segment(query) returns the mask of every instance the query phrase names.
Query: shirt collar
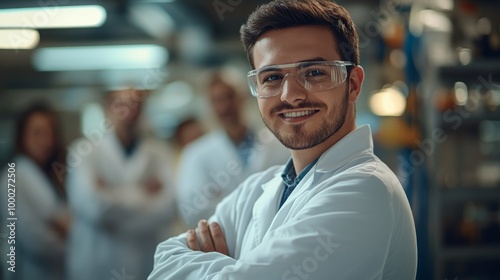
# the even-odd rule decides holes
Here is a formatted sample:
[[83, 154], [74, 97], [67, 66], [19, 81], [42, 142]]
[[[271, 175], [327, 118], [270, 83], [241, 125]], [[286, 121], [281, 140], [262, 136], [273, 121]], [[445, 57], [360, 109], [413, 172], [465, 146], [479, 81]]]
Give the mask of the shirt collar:
[[232, 143], [236, 145], [236, 147], [237, 151], [244, 165], [248, 164], [255, 145], [255, 136], [252, 131], [248, 130], [244, 138], [239, 144]]
[[283, 171], [281, 175], [283, 181], [287, 187], [293, 187], [297, 185], [305, 176], [312, 168], [315, 165], [319, 158], [315, 159], [314, 161], [310, 163], [300, 172], [298, 176], [297, 177], [292, 158], [290, 158], [286, 164]]
[[[363, 152], [373, 153], [373, 144], [371, 130], [369, 125], [364, 125], [355, 129], [326, 151], [315, 161], [316, 164], [311, 164], [310, 168], [314, 168], [313, 172], [326, 173], [334, 171], [344, 165]], [[274, 173], [274, 178], [270, 182], [275, 183], [279, 181], [284, 181], [283, 174], [288, 173], [285, 171], [290, 164], [294, 173], [293, 163], [291, 163], [292, 159], [290, 158], [285, 166], [283, 166]], [[264, 184], [261, 188], [265, 189], [268, 184]], [[308, 173], [306, 172], [304, 176]]]

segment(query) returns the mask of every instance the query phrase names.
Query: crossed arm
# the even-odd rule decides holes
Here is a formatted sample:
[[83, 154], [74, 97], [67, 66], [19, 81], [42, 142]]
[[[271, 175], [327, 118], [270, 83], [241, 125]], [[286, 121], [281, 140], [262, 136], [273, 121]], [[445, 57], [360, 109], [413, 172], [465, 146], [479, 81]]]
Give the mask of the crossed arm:
[[191, 229], [187, 231], [186, 239], [188, 247], [192, 250], [196, 251], [211, 252], [218, 252], [225, 255], [229, 256], [229, 254], [226, 242], [224, 235], [220, 226], [217, 222], [213, 222], [209, 224], [206, 220], [200, 220], [198, 223], [198, 235], [195, 230]]
[[[392, 216], [386, 196], [378, 197], [358, 192], [349, 184], [336, 191], [329, 191], [313, 197], [307, 205], [294, 212], [292, 218], [277, 227], [268, 229], [264, 236], [253, 228], [243, 228], [251, 221], [252, 213], [247, 207], [246, 203], [253, 205], [256, 200], [248, 189], [240, 187], [221, 203], [213, 218], [210, 223], [204, 220], [199, 221], [196, 230], [191, 230], [177, 237], [168, 239], [160, 244], [155, 255], [155, 267], [148, 280], [183, 279], [302, 279], [313, 276], [320, 279], [328, 279], [334, 272], [336, 279], [381, 279], [392, 226]], [[253, 230], [251, 240], [243, 241], [243, 237], [248, 230]], [[407, 263], [406, 256], [401, 256], [402, 261]], [[398, 279], [411, 279], [406, 276]]]

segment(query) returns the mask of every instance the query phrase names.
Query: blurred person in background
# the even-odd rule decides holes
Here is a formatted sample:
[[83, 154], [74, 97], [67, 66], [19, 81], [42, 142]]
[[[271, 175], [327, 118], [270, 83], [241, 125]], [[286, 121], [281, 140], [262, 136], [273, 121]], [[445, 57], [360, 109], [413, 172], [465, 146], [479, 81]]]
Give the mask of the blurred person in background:
[[222, 72], [214, 74], [209, 82], [207, 95], [212, 109], [220, 128], [199, 138], [187, 146], [181, 156], [176, 185], [179, 213], [189, 227], [195, 226], [200, 219], [206, 219], [213, 214], [218, 203], [235, 189], [245, 178], [254, 173], [265, 169], [271, 166], [285, 163], [290, 156], [289, 151], [279, 143], [275, 137], [266, 129], [255, 131], [248, 127], [243, 118], [244, 97], [237, 87]]
[[192, 117], [188, 117], [180, 122], [176, 127], [174, 132], [173, 139], [172, 138], [176, 153], [175, 159], [176, 165], [176, 170], [175, 174], [177, 174], [179, 163], [180, 158], [183, 152], [185, 147], [192, 142], [199, 138], [205, 134], [205, 130], [202, 125], [197, 119]]
[[68, 171], [67, 189], [70, 208], [74, 217], [74, 223], [70, 231], [69, 250], [69, 280], [107, 279], [114, 279], [127, 276], [136, 279], [145, 279], [152, 268], [152, 256], [156, 244], [167, 237], [167, 230], [175, 215], [175, 197], [171, 180], [172, 168], [171, 155], [165, 144], [154, 139], [142, 137], [139, 132], [139, 120], [142, 105], [149, 92], [132, 88], [108, 91], [105, 98], [106, 121], [104, 125], [107, 129], [103, 134], [78, 140], [72, 146], [68, 155], [68, 164], [72, 159], [74, 167]]
[[187, 118], [179, 123], [176, 128], [174, 134], [174, 141], [175, 145], [178, 150], [183, 150], [185, 146], [202, 136], [205, 132], [203, 127], [197, 119], [193, 118]]
[[[185, 147], [190, 143], [194, 141], [199, 138], [205, 134], [205, 130], [199, 120], [193, 117], [188, 117], [179, 123], [175, 129], [172, 141], [174, 145], [175, 151], [175, 174], [178, 174], [179, 163], [180, 157], [183, 152]], [[187, 230], [186, 226], [180, 215], [176, 215], [175, 223], [172, 226], [172, 233], [178, 234]]]
[[[51, 280], [64, 279], [65, 242], [70, 221], [66, 205], [63, 179], [52, 166], [55, 162], [62, 164], [64, 160], [61, 150], [61, 140], [55, 113], [46, 105], [42, 103], [35, 103], [23, 112], [18, 120], [15, 142], [16, 148], [16, 155], [11, 162], [15, 163], [15, 181], [11, 183], [15, 186], [15, 194], [16, 204], [15, 208], [16, 224], [16, 237], [15, 241], [16, 251], [16, 273], [7, 272], [6, 279], [30, 279]], [[2, 191], [2, 211], [7, 211], [7, 194], [7, 185]], [[4, 171], [1, 182], [7, 182], [7, 175]], [[4, 224], [2, 231], [6, 229]], [[3, 220], [7, 221], [5, 215]]]

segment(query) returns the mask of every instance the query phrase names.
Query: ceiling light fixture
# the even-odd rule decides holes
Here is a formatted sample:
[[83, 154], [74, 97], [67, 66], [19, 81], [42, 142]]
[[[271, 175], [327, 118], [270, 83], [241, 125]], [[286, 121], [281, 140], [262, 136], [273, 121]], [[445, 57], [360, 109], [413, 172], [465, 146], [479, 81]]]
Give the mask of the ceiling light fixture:
[[40, 71], [65, 71], [88, 70], [138, 69], [144, 69], [159, 68], [165, 65], [168, 59], [168, 51], [164, 47], [157, 45], [118, 45], [114, 46], [89, 46], [67, 47], [60, 47], [42, 48], [35, 51], [33, 63], [36, 69]]
[[33, 8], [4, 9], [0, 9], [0, 28], [33, 28], [37, 29], [56, 28], [72, 28], [95, 27], [101, 26], [106, 21], [106, 10], [102, 7], [98, 5], [88, 5], [84, 6], [49, 6]]
[[40, 36], [38, 30], [28, 29], [0, 29], [0, 49], [33, 49], [38, 45]]

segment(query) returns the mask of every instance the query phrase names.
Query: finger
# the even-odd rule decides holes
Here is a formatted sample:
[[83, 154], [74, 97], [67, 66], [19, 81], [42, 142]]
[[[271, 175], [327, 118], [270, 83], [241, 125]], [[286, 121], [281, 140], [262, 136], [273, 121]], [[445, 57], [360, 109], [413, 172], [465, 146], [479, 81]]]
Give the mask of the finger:
[[218, 223], [214, 222], [210, 224], [210, 230], [213, 243], [216, 251], [225, 255], [229, 255], [226, 240], [221, 228]]
[[206, 220], [200, 220], [198, 224], [198, 231], [200, 236], [201, 246], [201, 250], [205, 252], [212, 252], [214, 251], [214, 247], [212, 239], [208, 225]]
[[190, 229], [187, 231], [187, 235], [186, 238], [188, 247], [192, 250], [197, 251], [201, 251], [198, 243], [197, 236], [195, 230]]

